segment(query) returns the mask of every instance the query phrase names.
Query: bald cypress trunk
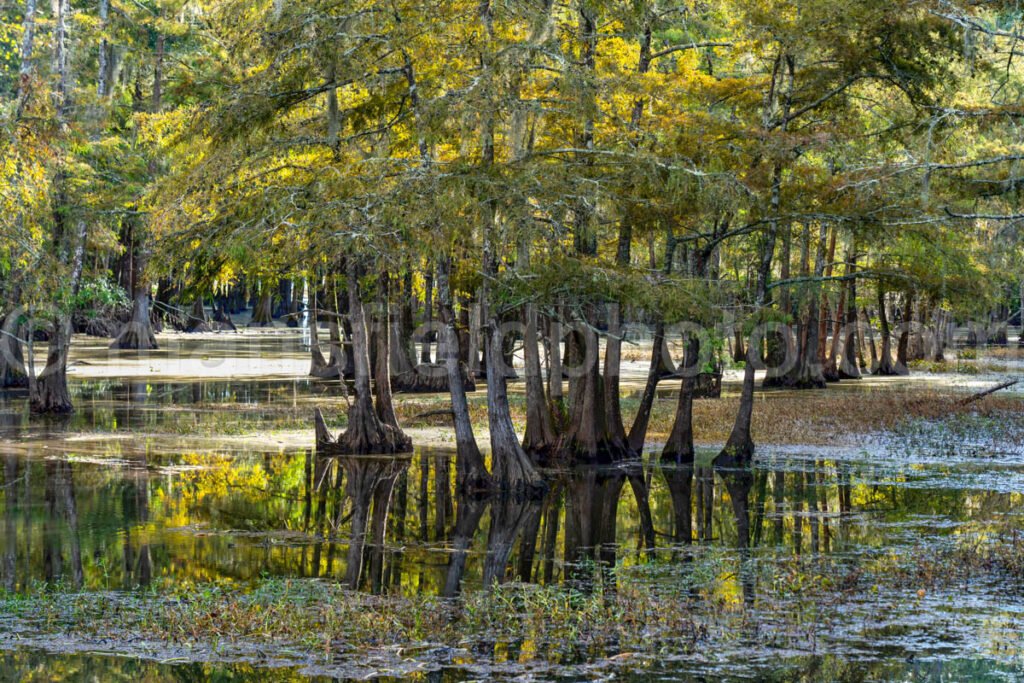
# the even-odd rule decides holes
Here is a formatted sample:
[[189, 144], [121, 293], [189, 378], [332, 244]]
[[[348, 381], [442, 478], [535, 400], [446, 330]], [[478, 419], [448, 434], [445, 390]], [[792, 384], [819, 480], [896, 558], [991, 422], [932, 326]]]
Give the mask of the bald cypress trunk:
[[[828, 355], [824, 368], [823, 373], [827, 381], [835, 382], [841, 379], [838, 367], [838, 358], [842, 342], [842, 331], [845, 314], [848, 289], [845, 283], [840, 283], [840, 292], [832, 327], [832, 337]], [[847, 264], [847, 275], [849, 267]]]
[[273, 327], [273, 289], [266, 281], [260, 282], [260, 291], [256, 305], [253, 310], [253, 314], [248, 327]]
[[[411, 440], [397, 428], [397, 421], [393, 424], [381, 419], [380, 412], [374, 409], [370, 383], [371, 375], [367, 326], [365, 310], [360, 292], [359, 271], [353, 260], [348, 266], [348, 294], [353, 333], [352, 337], [355, 366], [355, 398], [349, 410], [347, 430], [337, 439], [337, 451], [350, 454], [373, 454], [406, 453], [412, 450]], [[387, 354], [383, 354], [386, 364]]]
[[203, 297], [200, 295], [195, 298], [188, 317], [187, 331], [195, 333], [211, 331], [204, 304]]
[[[666, 376], [666, 370], [673, 370], [666, 342], [666, 328], [664, 319], [659, 316], [655, 324], [653, 335], [651, 357], [647, 378], [638, 409], [627, 438], [629, 447], [637, 453], [642, 452], [659, 381]], [[670, 229], [666, 235], [666, 242], [663, 267], [664, 275], [670, 275], [672, 271], [674, 254], [677, 248], [677, 240]], [[655, 267], [653, 251], [651, 267]]]
[[647, 378], [644, 389], [641, 395], [640, 403], [628, 436], [629, 447], [636, 452], [642, 452], [645, 441], [658, 384], [663, 375], [665, 348], [665, 324], [660, 319], [655, 325], [653, 337], [651, 359]]
[[593, 327], [581, 320], [568, 338], [568, 365], [572, 373], [569, 385], [568, 410], [568, 427], [563, 437], [569, 462], [584, 464], [608, 464], [619, 459], [616, 450], [608, 443], [605, 408], [597, 355], [598, 351], [598, 339]]
[[693, 394], [696, 382], [696, 375], [699, 352], [699, 342], [692, 334], [686, 341], [682, 379], [676, 413], [672, 431], [662, 452], [661, 461], [676, 464], [692, 464], [694, 460], [692, 413]]
[[885, 287], [880, 279], [877, 284], [881, 346], [878, 365], [873, 374], [877, 375], [888, 376], [901, 374], [893, 363], [891, 344], [891, 333], [886, 305]]
[[605, 420], [606, 438], [610, 447], [617, 453], [619, 458], [639, 457], [639, 450], [631, 450], [625, 431], [621, 410], [620, 395], [621, 353], [623, 326], [621, 307], [616, 301], [608, 305], [608, 332], [606, 336], [606, 347], [603, 380], [603, 400], [605, 412]]
[[[55, 307], [53, 330], [50, 338], [46, 364], [41, 374], [36, 375], [30, 346], [29, 351], [29, 397], [30, 411], [34, 414], [67, 414], [74, 411], [67, 383], [67, 366], [72, 334], [72, 312], [59, 303]], [[87, 235], [87, 223], [79, 218], [73, 231], [68, 223], [67, 209], [69, 204], [65, 185], [68, 179], [62, 167], [54, 179], [53, 247], [57, 252], [63, 265], [68, 268], [67, 284], [73, 301], [80, 289]], [[67, 42], [67, 22], [70, 9], [68, 0], [56, 0], [55, 7], [54, 48], [54, 66], [59, 79], [55, 97], [59, 127], [64, 133], [71, 104], [70, 88], [71, 83]]]
[[438, 274], [439, 313], [443, 325], [444, 345], [444, 363], [448, 379], [456, 441], [456, 491], [460, 491], [490, 488], [490, 477], [485, 467], [483, 457], [475, 438], [465, 390], [462, 383], [463, 366], [460, 360], [459, 338], [456, 332], [450, 281], [451, 260], [444, 257], [439, 263]]
[[309, 373], [311, 376], [324, 378], [338, 375], [338, 369], [329, 367], [328, 363], [320, 347], [319, 336], [319, 327], [317, 310], [318, 304], [316, 289], [312, 289], [311, 309], [308, 321], [310, 340], [311, 366]]
[[[11, 388], [28, 388], [29, 377], [25, 365], [21, 339], [25, 336], [25, 326], [22, 321], [23, 312], [19, 309], [7, 313], [3, 321], [3, 327], [0, 331], [0, 389]], [[15, 290], [9, 298], [12, 303], [20, 298]]]
[[860, 379], [861, 375], [857, 355], [857, 342], [858, 336], [856, 328], [858, 324], [856, 301], [856, 281], [854, 277], [856, 273], [856, 254], [853, 246], [847, 256], [846, 272], [850, 279], [847, 284], [846, 310], [842, 312], [842, 316], [845, 320], [842, 361], [839, 366], [840, 379]]
[[[484, 308], [485, 332], [484, 355], [486, 367], [488, 419], [491, 443], [492, 473], [495, 485], [504, 492], [519, 496], [537, 496], [545, 489], [542, 479], [523, 449], [512, 423], [507, 391], [507, 376], [511, 369], [506, 367], [504, 352], [504, 335], [501, 326], [502, 313], [490, 298], [491, 284], [497, 280], [499, 275], [498, 249], [501, 242], [497, 234], [498, 207], [495, 199], [489, 198], [483, 201], [482, 218], [483, 250], [483, 283], [481, 287], [481, 303]], [[487, 173], [495, 164], [495, 120], [493, 112], [487, 112], [483, 118], [481, 136], [481, 167]], [[492, 39], [494, 34], [492, 7], [486, 0], [478, 6], [480, 19], [484, 29]]]
[[141, 350], [152, 350], [158, 348], [151, 321], [150, 312], [150, 295], [146, 288], [136, 289], [133, 299], [132, 317], [111, 345], [110, 349]]
[[[761, 384], [764, 388], [785, 386], [789, 383], [788, 373], [782, 370], [787, 357], [792, 352], [790, 336], [783, 330], [773, 330], [766, 333], [767, 361], [767, 370]], [[781, 228], [782, 246], [780, 257], [780, 277], [783, 282], [787, 281], [790, 276], [791, 246], [791, 226], [787, 224]], [[779, 307], [782, 314], [787, 315], [791, 312], [790, 307], [791, 300], [790, 287], [787, 285], [781, 288]]]
[[814, 277], [816, 281], [811, 287], [802, 342], [802, 350], [795, 383], [796, 388], [808, 389], [813, 388], [824, 388], [826, 383], [820, 358], [819, 350], [824, 342], [820, 337], [819, 304], [821, 297], [821, 282], [825, 269], [827, 227], [823, 223], [819, 230], [819, 237], [814, 269]]
[[138, 350], [150, 350], [158, 348], [153, 329], [150, 314], [150, 287], [147, 281], [145, 272], [148, 260], [148, 255], [145, 249], [143, 231], [133, 216], [125, 219], [126, 223], [123, 234], [125, 239], [126, 256], [130, 263], [128, 275], [128, 288], [132, 295], [133, 303], [131, 318], [110, 346], [111, 349]]
[[378, 282], [378, 305], [379, 317], [376, 338], [377, 349], [374, 377], [375, 405], [378, 416], [382, 423], [389, 426], [404, 438], [406, 438], [401, 431], [395, 411], [391, 386], [390, 357], [390, 329], [391, 323], [389, 278], [385, 275]]
[[558, 412], [556, 423], [561, 420], [561, 412], [564, 408], [564, 397], [563, 388], [564, 372], [562, 364], [562, 350], [561, 345], [563, 334], [561, 322], [556, 315], [549, 320], [547, 355], [549, 368], [548, 383], [548, 394], [553, 410]]
[[544, 388], [544, 383], [541, 368], [538, 329], [538, 318], [535, 304], [529, 303], [524, 308], [524, 365], [527, 415], [523, 446], [524, 450], [540, 462], [547, 462], [553, 457], [558, 441], [550, 408]]
[[[72, 314], [70, 310], [58, 309], [50, 338], [46, 364], [42, 372], [37, 377], [31, 366], [34, 362], [29, 358], [30, 367], [29, 378], [30, 409], [33, 414], [68, 414], [74, 411], [67, 382], [67, 364], [72, 334]], [[76, 232], [72, 238], [76, 241], [71, 259], [69, 283], [73, 296], [79, 292], [83, 265], [87, 229], [85, 221], [79, 221]]]
[[502, 336], [499, 319], [490, 312], [485, 349], [487, 360], [487, 395], [492, 461], [492, 473], [496, 486], [511, 493], [530, 496], [535, 495], [543, 489], [541, 477], [522, 448], [514, 429], [508, 404], [507, 381], [504, 372], [505, 363], [502, 352]]
[[[830, 307], [827, 293], [822, 292], [821, 297], [821, 304], [819, 310], [819, 328], [818, 332], [819, 346], [819, 364], [822, 369], [822, 376], [827, 381], [836, 381], [837, 377], [828, 368], [829, 329], [828, 325], [829, 321]], [[838, 229], [832, 228], [830, 232], [824, 277], [827, 281], [832, 277], [834, 270], [834, 262]]]
[[[739, 407], [732, 431], [722, 451], [715, 459], [715, 465], [727, 467], [746, 467], [753, 458], [754, 446], [751, 431], [754, 401], [755, 378], [755, 365], [759, 359], [759, 351], [754, 344], [747, 343], [747, 354]], [[774, 256], [777, 233], [777, 223], [773, 220], [768, 226], [760, 246], [754, 302], [756, 315], [760, 317], [768, 303], [768, 285]], [[782, 168], [776, 164], [773, 175], [772, 204], [773, 213], [777, 214], [778, 210]]]

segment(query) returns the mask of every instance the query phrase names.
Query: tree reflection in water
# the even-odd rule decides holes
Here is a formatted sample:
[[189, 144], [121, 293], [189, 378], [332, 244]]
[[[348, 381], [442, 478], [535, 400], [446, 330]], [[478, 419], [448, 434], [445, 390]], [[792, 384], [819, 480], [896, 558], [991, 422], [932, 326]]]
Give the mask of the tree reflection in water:
[[[0, 554], [3, 588], [16, 591], [46, 580], [93, 590], [225, 579], [243, 585], [266, 576], [316, 577], [375, 592], [452, 596], [511, 581], [569, 585], [580, 591], [615, 589], [617, 566], [646, 562], [651, 557], [683, 564], [706, 553], [707, 544], [730, 546], [741, 563], [735, 570], [748, 602], [754, 595], [750, 556], [764, 548], [772, 554], [830, 554], [874, 542], [879, 525], [850, 524], [851, 515], [883, 515], [896, 521], [937, 514], [966, 521], [984, 510], [1012, 508], [1012, 499], [992, 492], [981, 505], [963, 491], [854, 483], [859, 475], [820, 457], [764, 463], [753, 471], [733, 471], [686, 463], [646, 462], [643, 472], [610, 465], [549, 472], [550, 492], [532, 504], [512, 498], [476, 499], [455, 495], [451, 452], [431, 450], [411, 458], [327, 458], [303, 451], [175, 454], [153, 449], [121, 452], [115, 440], [103, 456], [26, 450], [4, 454]], [[652, 554], [631, 478], [638, 475], [649, 495], [658, 548]]]

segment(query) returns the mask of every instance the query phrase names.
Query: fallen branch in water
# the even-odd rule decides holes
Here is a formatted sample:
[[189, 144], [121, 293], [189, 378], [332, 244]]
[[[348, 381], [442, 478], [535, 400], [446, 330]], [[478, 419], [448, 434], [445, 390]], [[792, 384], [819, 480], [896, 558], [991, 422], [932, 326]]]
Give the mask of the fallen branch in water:
[[1020, 380], [1010, 380], [994, 387], [974, 394], [961, 401], [961, 405], [967, 405], [999, 391], [1018, 384]]

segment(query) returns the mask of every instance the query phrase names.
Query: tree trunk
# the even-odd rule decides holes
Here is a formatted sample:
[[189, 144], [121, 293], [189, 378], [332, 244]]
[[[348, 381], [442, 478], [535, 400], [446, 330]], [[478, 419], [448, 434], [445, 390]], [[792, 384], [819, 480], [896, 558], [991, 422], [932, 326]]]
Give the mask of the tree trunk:
[[384, 423], [373, 406], [370, 382], [370, 368], [368, 334], [365, 310], [360, 293], [359, 272], [353, 260], [348, 265], [348, 292], [350, 316], [352, 327], [352, 340], [355, 364], [354, 373], [356, 396], [349, 410], [347, 430], [338, 438], [337, 444], [341, 452], [349, 454], [377, 454], [406, 453], [412, 450], [411, 440], [393, 425]]
[[693, 334], [687, 338], [682, 371], [683, 375], [673, 428], [662, 452], [661, 458], [662, 462], [678, 465], [692, 465], [694, 461], [694, 454], [692, 416], [692, 408], [694, 388], [698, 371], [699, 341]]
[[562, 437], [569, 463], [581, 464], [608, 464], [619, 461], [626, 455], [618, 445], [609, 441], [602, 385], [598, 359], [599, 341], [593, 325], [588, 322], [581, 321], [568, 338], [569, 367], [573, 368], [569, 389], [568, 416], [568, 429]]
[[282, 278], [278, 284], [278, 293], [279, 297], [278, 304], [274, 313], [274, 318], [280, 318], [287, 315], [291, 311], [294, 295], [294, 281], [289, 278]]
[[902, 325], [904, 330], [899, 337], [897, 347], [897, 367], [905, 374], [909, 367], [908, 363], [909, 357], [908, 353], [911, 333], [910, 332], [910, 322], [913, 318], [912, 308], [913, 300], [913, 293], [907, 292], [902, 315]]
[[549, 321], [548, 348], [547, 356], [549, 361], [548, 396], [553, 408], [560, 413], [564, 407], [562, 352], [561, 345], [563, 334], [561, 321], [553, 316]]
[[38, 377], [30, 378], [30, 409], [33, 414], [71, 414], [74, 410], [67, 382], [66, 367], [72, 332], [70, 315], [61, 313], [56, 321], [51, 335], [46, 363], [43, 371]]
[[[752, 459], [754, 450], [751, 428], [754, 402], [755, 372], [759, 351], [755, 344], [747, 343], [747, 355], [739, 407], [732, 431], [722, 451], [715, 459], [715, 464], [725, 467], [746, 467]], [[761, 315], [767, 303], [768, 282], [770, 277], [775, 248], [777, 226], [772, 221], [768, 228], [760, 249], [755, 296], [755, 315]], [[775, 166], [772, 203], [777, 212], [781, 179], [781, 167]]]
[[[46, 364], [41, 374], [36, 376], [30, 346], [29, 353], [29, 387], [30, 411], [34, 414], [70, 414], [74, 410], [67, 383], [67, 364], [72, 334], [72, 311], [59, 309], [50, 340]], [[85, 221], [78, 222], [70, 263], [69, 285], [72, 298], [79, 292], [84, 262], [84, 253], [87, 235], [87, 227]], [[32, 330], [28, 332], [31, 338]]]
[[26, 0], [23, 18], [23, 29], [20, 56], [20, 65], [16, 99], [15, 119], [21, 119], [31, 90], [32, 62], [32, 55], [34, 44], [35, 28], [36, 0]]
[[378, 303], [379, 315], [378, 332], [376, 336], [377, 350], [375, 367], [374, 386], [376, 402], [376, 412], [382, 423], [389, 426], [404, 439], [406, 438], [402, 432], [395, 412], [391, 384], [390, 359], [390, 328], [391, 324], [389, 279], [386, 275], [378, 281]]
[[460, 360], [458, 336], [456, 332], [450, 282], [451, 260], [446, 257], [441, 259], [438, 269], [438, 280], [439, 312], [443, 327], [445, 355], [443, 359], [448, 378], [456, 442], [456, 488], [458, 492], [490, 489], [491, 482], [475, 437], [465, 389], [462, 380], [462, 365]]
[[466, 360], [471, 378], [481, 379], [486, 376], [482, 374], [481, 361], [481, 333], [482, 329], [481, 308], [478, 303], [472, 303], [468, 306], [469, 317], [467, 333]]
[[638, 453], [642, 452], [645, 441], [658, 383], [662, 376], [662, 370], [664, 362], [665, 332], [665, 324], [660, 318], [655, 327], [652, 343], [652, 352], [648, 375], [639, 406], [628, 436], [629, 448]]
[[[829, 381], [836, 381], [825, 374], [826, 370], [829, 345], [828, 326], [830, 309], [827, 292], [822, 291], [820, 297], [818, 338], [819, 342], [819, 364], [822, 369], [823, 377]], [[826, 281], [833, 276], [837, 234], [837, 228], [833, 228], [830, 232], [824, 274]], [[822, 230], [828, 230], [823, 225]]]
[[932, 338], [932, 347], [930, 350], [931, 361], [941, 363], [945, 362], [945, 339], [944, 328], [945, 314], [941, 307], [936, 304], [933, 316], [933, 326], [934, 330]]
[[201, 332], [210, 332], [209, 320], [207, 316], [204, 304], [203, 298], [200, 294], [194, 301], [189, 316], [187, 328], [188, 332], [196, 333]]
[[214, 328], [218, 330], [238, 331], [229, 314], [229, 299], [226, 297], [215, 297], [212, 318], [215, 324]]
[[[22, 322], [22, 314], [20, 310], [16, 309], [6, 315], [0, 335], [0, 389], [11, 388], [27, 388], [29, 383], [28, 373], [25, 365], [21, 339], [24, 335], [26, 327]], [[12, 302], [16, 302], [19, 297], [15, 295], [10, 298]]]
[[[790, 336], [786, 330], [782, 329], [766, 333], [766, 352], [767, 367], [762, 384], [762, 388], [768, 388], [785, 386], [789, 383], [787, 379], [788, 372], [784, 368], [788, 356], [792, 350], [790, 342]], [[780, 279], [784, 282], [790, 278], [791, 246], [791, 226], [787, 224], [782, 227], [782, 239], [780, 259]], [[780, 296], [779, 309], [783, 315], [789, 315], [791, 300], [790, 288], [787, 284], [782, 289]]]
[[250, 322], [248, 327], [273, 327], [273, 293], [272, 289], [266, 281], [261, 282], [260, 293]]
[[620, 400], [621, 349], [622, 345], [622, 311], [619, 303], [615, 302], [608, 306], [608, 332], [606, 336], [606, 349], [603, 382], [603, 400], [605, 412], [605, 420], [606, 438], [610, 448], [617, 452], [620, 458], [639, 458], [639, 452], [630, 449], [622, 418]]
[[[311, 367], [309, 372], [310, 376], [325, 379], [342, 379], [341, 369], [337, 363], [330, 362], [324, 357], [320, 345], [319, 337], [318, 304], [317, 295], [314, 288], [312, 295], [311, 310], [308, 320], [310, 339]], [[334, 335], [332, 329], [331, 350], [332, 362], [334, 359]]]
[[870, 317], [866, 305], [862, 309], [863, 323], [867, 336], [867, 343], [869, 348], [871, 360], [870, 366], [870, 373], [874, 374], [877, 369], [879, 361], [877, 349]]
[[880, 279], [877, 284], [881, 345], [878, 365], [873, 374], [884, 376], [892, 376], [901, 374], [893, 364], [891, 346], [891, 333], [888, 320], [885, 292], [883, 283]]
[[165, 53], [165, 45], [166, 41], [163, 33], [158, 33], [156, 39], [156, 47], [154, 65], [153, 90], [152, 93], [152, 111], [158, 114], [162, 107], [163, 72]]
[[108, 80], [109, 74], [110, 47], [106, 35], [108, 28], [109, 4], [109, 0], [100, 0], [98, 10], [100, 22], [100, 29], [102, 36], [100, 43], [98, 55], [97, 82], [97, 93], [100, 99], [104, 99], [108, 95], [111, 85]]
[[150, 350], [158, 348], [153, 331], [150, 313], [150, 297], [151, 289], [146, 280], [145, 271], [148, 259], [144, 243], [143, 232], [132, 218], [128, 218], [124, 233], [127, 239], [124, 246], [130, 262], [128, 289], [133, 295], [132, 317], [109, 347], [113, 349], [136, 350]]
[[551, 460], [557, 447], [557, 438], [549, 404], [544, 389], [544, 384], [541, 370], [538, 331], [538, 318], [535, 304], [529, 303], [524, 306], [525, 329], [524, 334], [525, 387], [527, 414], [525, 432], [523, 440], [523, 449], [537, 461], [546, 464]]
[[110, 349], [135, 350], [150, 350], [158, 348], [153, 331], [150, 314], [148, 286], [137, 290], [133, 299], [133, 311], [132, 316], [119, 335], [111, 344]]
[[424, 306], [424, 323], [426, 332], [424, 334], [421, 341], [421, 350], [420, 361], [425, 364], [429, 364], [432, 362], [431, 349], [431, 343], [433, 336], [432, 324], [433, 322], [433, 305], [434, 283], [433, 272], [428, 269], [424, 274], [425, 283]]
[[814, 275], [816, 282], [812, 285], [810, 297], [807, 307], [807, 317], [804, 329], [803, 350], [796, 383], [796, 388], [806, 389], [815, 388], [824, 388], [826, 383], [820, 358], [819, 348], [824, 342], [820, 336], [820, 325], [819, 316], [822, 287], [820, 283], [826, 267], [826, 237], [827, 229], [823, 223], [819, 230], [819, 237], [814, 269]]
[[857, 359], [857, 336], [856, 328], [858, 321], [856, 302], [856, 280], [853, 276], [857, 272], [855, 247], [852, 247], [847, 257], [846, 274], [851, 277], [847, 284], [846, 310], [841, 317], [845, 317], [845, 330], [843, 344], [842, 361], [839, 365], [839, 371], [840, 379], [860, 379], [861, 375]]
[[[843, 321], [845, 314], [848, 289], [845, 283], [841, 283], [839, 298], [835, 311], [835, 317], [833, 325], [831, 345], [823, 373], [827, 381], [835, 382], [841, 379], [838, 367], [838, 359], [842, 336]], [[847, 275], [850, 267], [847, 263]]]
[[509, 408], [502, 350], [502, 333], [498, 317], [491, 313], [488, 323], [488, 339], [485, 345], [487, 360], [487, 397], [492, 459], [492, 473], [497, 487], [516, 495], [535, 496], [544, 489], [541, 477], [522, 448], [514, 429]]

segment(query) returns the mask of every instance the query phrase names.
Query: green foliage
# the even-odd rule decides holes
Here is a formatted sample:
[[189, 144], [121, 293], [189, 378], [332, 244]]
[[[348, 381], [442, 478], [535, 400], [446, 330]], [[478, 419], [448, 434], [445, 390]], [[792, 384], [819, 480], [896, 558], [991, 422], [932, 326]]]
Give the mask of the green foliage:
[[127, 308], [130, 304], [130, 299], [126, 291], [106, 276], [86, 278], [83, 282], [80, 290], [73, 303], [73, 308], [89, 317], [95, 317], [113, 310]]

